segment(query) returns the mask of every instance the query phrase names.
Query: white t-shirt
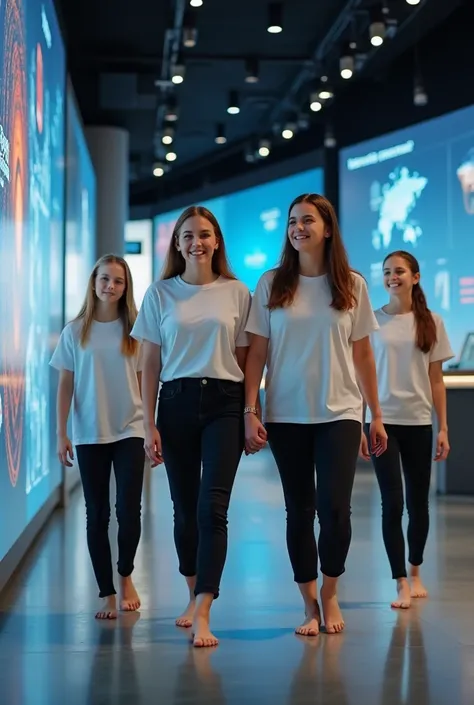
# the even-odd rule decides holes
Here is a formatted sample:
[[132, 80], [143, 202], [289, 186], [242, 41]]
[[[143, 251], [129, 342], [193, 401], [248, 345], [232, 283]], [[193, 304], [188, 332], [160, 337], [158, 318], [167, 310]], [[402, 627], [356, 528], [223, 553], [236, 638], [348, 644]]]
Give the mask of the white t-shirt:
[[[413, 313], [394, 315], [386, 314], [381, 308], [374, 312], [380, 328], [371, 335], [371, 339], [377, 371], [379, 398], [384, 423], [404, 425], [427, 425], [432, 423], [432, 396], [429, 375], [430, 362], [445, 361], [454, 357], [442, 319], [436, 314], [432, 314], [435, 321], [437, 333], [437, 341], [429, 353], [423, 353], [416, 345], [416, 325]], [[367, 420], [371, 419], [370, 411], [367, 409]]]
[[355, 287], [354, 291], [358, 304], [348, 312], [334, 310], [330, 305], [332, 298], [326, 275], [315, 277], [300, 276], [297, 291], [292, 306], [271, 310], [267, 308], [274, 272], [270, 270], [262, 276], [255, 291], [247, 328], [247, 332], [269, 338], [266, 381], [265, 421], [272, 422], [315, 424], [345, 419], [362, 420], [362, 398], [357, 384], [352, 352], [352, 343], [370, 335], [377, 325], [370, 303], [365, 282], [360, 275], [354, 274]]
[[90, 332], [90, 338], [85, 348], [81, 347], [80, 341], [81, 321], [74, 321], [66, 325], [50, 362], [51, 366], [59, 370], [65, 369], [74, 372], [73, 412], [72, 417], [73, 440], [74, 445], [89, 444], [105, 444], [131, 437], [144, 438], [142, 402], [138, 383], [137, 372], [141, 371], [141, 347], [134, 357], [124, 356], [121, 352], [123, 330], [121, 320], [109, 322], [93, 322]]
[[161, 346], [161, 383], [180, 378], [199, 378], [203, 377], [242, 382], [244, 377], [236, 359], [236, 347], [248, 347], [248, 337], [245, 330], [251, 299], [249, 290], [242, 282], [221, 277], [208, 285], [190, 285], [179, 276], [170, 279], [157, 281], [148, 288], [131, 335], [141, 341], [148, 341]]

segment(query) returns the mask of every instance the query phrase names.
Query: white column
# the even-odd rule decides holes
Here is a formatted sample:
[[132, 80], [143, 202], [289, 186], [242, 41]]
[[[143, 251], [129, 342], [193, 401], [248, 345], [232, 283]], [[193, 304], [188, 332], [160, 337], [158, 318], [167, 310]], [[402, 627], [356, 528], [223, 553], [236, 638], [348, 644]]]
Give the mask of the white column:
[[97, 233], [96, 254], [97, 258], [107, 253], [111, 253], [123, 256], [125, 249], [125, 226], [128, 219], [129, 205], [129, 133], [123, 129], [112, 127], [88, 127], [85, 132], [96, 174], [97, 184]]

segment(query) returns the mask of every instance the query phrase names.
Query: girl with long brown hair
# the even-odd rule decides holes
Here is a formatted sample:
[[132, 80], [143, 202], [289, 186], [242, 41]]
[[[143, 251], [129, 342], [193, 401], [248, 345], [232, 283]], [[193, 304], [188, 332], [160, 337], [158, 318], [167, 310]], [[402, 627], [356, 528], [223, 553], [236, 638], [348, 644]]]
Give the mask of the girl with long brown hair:
[[[244, 409], [244, 369], [248, 346], [245, 330], [250, 303], [250, 293], [246, 286], [234, 278], [227, 262], [223, 233], [214, 215], [204, 207], [194, 206], [185, 210], [178, 219], [174, 228], [161, 280], [150, 285], [131, 335], [144, 342], [143, 389], [145, 424], [145, 450], [154, 466], [164, 461], [174, 508], [174, 534], [180, 572], [185, 578], [189, 592], [189, 605], [175, 623], [180, 627], [191, 628], [195, 647], [214, 647], [219, 642], [210, 630], [210, 608], [218, 595], [227, 549], [227, 513], [236, 472], [244, 447], [243, 413]], [[155, 410], [160, 380], [162, 384], [159, 396], [158, 416], [155, 423]]]
[[[375, 454], [382, 454], [387, 444], [379, 407], [375, 369], [369, 336], [377, 326], [370, 304], [364, 279], [350, 269], [333, 207], [325, 197], [315, 194], [304, 194], [290, 204], [284, 247], [279, 267], [262, 275], [253, 299], [247, 330], [252, 336], [246, 369], [246, 406], [245, 423], [247, 452], [254, 453], [265, 445], [267, 438], [281, 476], [287, 515], [287, 544], [295, 579], [304, 600], [305, 618], [297, 633], [306, 636], [317, 636], [321, 626], [320, 597], [325, 628], [329, 634], [343, 631], [344, 623], [337, 599], [337, 581], [344, 571], [351, 538], [350, 505], [357, 458], [361, 440], [362, 400], [358, 382], [373, 413], [370, 433]], [[266, 372], [265, 427], [257, 414], [257, 397], [265, 364]], [[317, 589], [318, 555], [314, 532], [316, 507], [320, 522], [319, 553], [323, 582], [319, 597]], [[315, 482], [315, 465], [317, 477], [317, 504]]]
[[[58, 458], [64, 466], [71, 468], [75, 446], [85, 499], [87, 519], [87, 541], [93, 568], [104, 605], [96, 614], [97, 619], [116, 619], [117, 603], [108, 533], [110, 510], [109, 492], [111, 469], [113, 464], [117, 487], [116, 508], [118, 524], [118, 571], [120, 578], [120, 609], [133, 612], [140, 607], [140, 600], [131, 577], [141, 532], [141, 500], [145, 456], [142, 400], [140, 391], [141, 371], [140, 345], [131, 336], [131, 330], [137, 316], [130, 270], [124, 258], [108, 254], [99, 259], [91, 273], [84, 303], [77, 317], [64, 328], [50, 364], [60, 371], [57, 405]], [[71, 403], [73, 407], [72, 422], [72, 442], [69, 438], [67, 426]]]
[[[433, 405], [439, 422], [434, 461], [445, 460], [449, 452], [445, 388], [441, 364], [454, 356], [441, 318], [429, 310], [420, 282], [420, 269], [417, 259], [407, 251], [396, 251], [386, 256], [383, 265], [384, 284], [390, 298], [388, 304], [374, 312], [380, 327], [371, 336], [376, 364], [381, 408], [388, 439], [388, 448], [383, 456], [372, 458], [382, 497], [382, 523], [383, 537], [393, 576], [397, 583], [397, 599], [392, 603], [392, 607], [405, 609], [410, 607], [412, 598], [427, 597], [427, 591], [421, 580], [420, 571], [429, 529], [429, 498], [432, 458], [432, 417]], [[402, 519], [404, 502], [400, 458], [405, 479], [406, 499], [409, 518], [408, 531], [408, 560], [410, 564], [410, 580], [407, 575]], [[361, 451], [362, 457], [369, 459], [369, 445], [363, 436]]]

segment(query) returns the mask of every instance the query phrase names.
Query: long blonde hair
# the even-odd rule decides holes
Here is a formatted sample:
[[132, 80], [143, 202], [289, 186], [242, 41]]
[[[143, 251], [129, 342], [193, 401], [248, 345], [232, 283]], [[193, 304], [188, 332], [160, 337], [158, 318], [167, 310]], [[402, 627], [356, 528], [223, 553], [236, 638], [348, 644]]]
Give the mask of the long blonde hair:
[[118, 310], [123, 328], [123, 335], [121, 349], [122, 355], [133, 357], [137, 353], [139, 342], [129, 336], [138, 314], [133, 293], [133, 282], [129, 266], [123, 258], [116, 255], [108, 254], [101, 257], [96, 263], [91, 273], [84, 302], [78, 314], [74, 320], [82, 323], [80, 338], [81, 347], [85, 347], [89, 339], [98, 299], [95, 290], [96, 277], [101, 266], [109, 264], [117, 264], [123, 267], [125, 277], [125, 290], [118, 303]]
[[217, 220], [213, 213], [203, 206], [192, 206], [184, 210], [176, 222], [173, 230], [163, 271], [160, 278], [164, 280], [173, 278], [184, 273], [186, 265], [184, 257], [177, 249], [177, 245], [181, 228], [187, 219], [194, 216], [199, 216], [209, 221], [213, 227], [219, 246], [215, 252], [212, 259], [212, 270], [214, 273], [229, 279], [236, 279], [230, 267], [227, 257], [223, 233]]

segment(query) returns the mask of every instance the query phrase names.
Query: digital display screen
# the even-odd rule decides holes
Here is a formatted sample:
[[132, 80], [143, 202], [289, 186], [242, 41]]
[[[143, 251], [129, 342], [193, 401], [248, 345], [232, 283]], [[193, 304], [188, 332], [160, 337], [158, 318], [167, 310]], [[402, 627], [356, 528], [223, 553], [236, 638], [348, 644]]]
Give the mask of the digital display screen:
[[55, 403], [57, 375], [49, 366], [49, 360], [61, 330], [63, 317], [64, 129], [65, 56], [56, 18], [51, 0], [1, 0], [0, 5], [0, 400], [0, 561], [60, 483], [61, 473], [56, 454], [55, 429]]
[[[198, 204], [207, 207], [216, 217], [222, 229], [231, 267], [235, 275], [248, 286], [250, 290], [254, 291], [259, 278], [263, 273], [277, 264], [284, 244], [288, 207], [293, 199], [303, 193], [323, 193], [323, 169], [316, 168]], [[154, 226], [154, 277], [159, 278], [165, 259], [174, 226], [183, 209], [156, 216]]]
[[90, 275], [95, 263], [96, 255], [96, 177], [84, 134], [82, 122], [71, 86], [69, 85], [67, 95], [67, 133], [66, 162], [67, 166], [66, 181], [66, 240], [65, 263], [66, 272], [65, 281], [65, 321], [70, 321], [77, 315], [83, 303]]
[[411, 252], [420, 262], [421, 284], [427, 297], [429, 308], [443, 316], [453, 350], [459, 355], [466, 333], [471, 330], [474, 317], [474, 108], [472, 107], [342, 150], [340, 154], [340, 211], [342, 230], [352, 266], [367, 278], [374, 309], [384, 305], [388, 299], [382, 282], [382, 265], [384, 257], [391, 251], [401, 249]]

